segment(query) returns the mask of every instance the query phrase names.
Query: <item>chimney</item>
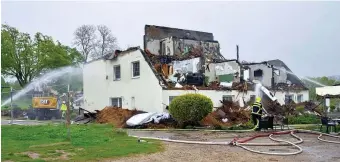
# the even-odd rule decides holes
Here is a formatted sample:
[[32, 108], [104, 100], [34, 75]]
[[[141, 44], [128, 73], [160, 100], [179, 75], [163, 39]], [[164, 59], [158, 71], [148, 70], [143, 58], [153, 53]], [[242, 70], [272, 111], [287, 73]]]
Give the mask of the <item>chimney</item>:
[[239, 61], [239, 47], [240, 46], [236, 45], [237, 58], [238, 63]]

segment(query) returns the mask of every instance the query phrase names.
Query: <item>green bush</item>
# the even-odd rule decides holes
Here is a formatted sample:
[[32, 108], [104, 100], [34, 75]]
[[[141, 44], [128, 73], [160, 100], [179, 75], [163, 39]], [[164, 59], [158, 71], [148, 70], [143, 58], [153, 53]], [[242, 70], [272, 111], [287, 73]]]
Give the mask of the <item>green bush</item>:
[[331, 105], [330, 108], [330, 112], [334, 112], [336, 107], [333, 105]]
[[292, 116], [288, 116], [288, 120], [289, 124], [320, 124], [321, 122], [320, 118], [313, 114], [302, 114], [304, 115]]
[[186, 94], [174, 98], [170, 104], [169, 107], [169, 111], [172, 116], [175, 120], [179, 122], [179, 124], [199, 122], [211, 112], [212, 112], [213, 107], [213, 103], [209, 97], [199, 94]]
[[304, 106], [298, 106], [297, 108], [296, 106], [296, 111], [302, 114], [303, 112], [304, 114], [305, 108], [304, 110]]

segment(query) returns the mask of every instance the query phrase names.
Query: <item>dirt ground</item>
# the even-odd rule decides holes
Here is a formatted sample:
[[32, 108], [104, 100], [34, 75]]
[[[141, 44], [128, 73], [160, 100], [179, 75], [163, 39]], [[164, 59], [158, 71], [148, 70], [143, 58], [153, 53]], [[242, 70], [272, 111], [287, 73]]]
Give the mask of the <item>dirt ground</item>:
[[[340, 153], [339, 144], [326, 143], [318, 140], [316, 135], [304, 134], [298, 133], [297, 135], [303, 139], [305, 142], [299, 145], [303, 150], [302, 154], [287, 156], [276, 156], [253, 153], [236, 146], [207, 145], [187, 144], [164, 142], [165, 151], [148, 155], [139, 155], [131, 157], [126, 157], [118, 159], [108, 160], [106, 161], [117, 161], [121, 162], [130, 161], [140, 161], [138, 162], [157, 161], [167, 162], [174, 161], [181, 161], [185, 162], [190, 161], [200, 162], [211, 161], [242, 161], [246, 162], [253, 161], [314, 161], [312, 162], [321, 161], [325, 162], [330, 161], [334, 162], [338, 161], [340, 162]], [[148, 136], [174, 139], [203, 141], [230, 141], [235, 137], [247, 137], [255, 133], [233, 133], [211, 132], [158, 132], [136, 131], [130, 131], [129, 134], [140, 136]], [[275, 152], [292, 152], [297, 150], [291, 146], [253, 146], [250, 148], [257, 150]], [[288, 135], [275, 136], [275, 138], [288, 140], [292, 142], [297, 140]], [[264, 137], [251, 141], [252, 143], [265, 142], [272, 142], [269, 138]], [[335, 140], [339, 141], [340, 139], [336, 139], [326, 138], [329, 140]]]

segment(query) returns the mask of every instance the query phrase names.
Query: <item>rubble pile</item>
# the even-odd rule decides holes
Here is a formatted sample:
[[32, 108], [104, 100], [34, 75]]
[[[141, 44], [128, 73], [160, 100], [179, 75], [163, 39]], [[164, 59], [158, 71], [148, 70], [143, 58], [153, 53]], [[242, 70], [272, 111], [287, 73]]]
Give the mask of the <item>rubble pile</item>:
[[296, 102], [292, 101], [289, 103], [281, 106], [281, 105], [276, 102], [271, 101], [267, 101], [263, 103], [263, 104], [267, 112], [275, 117], [274, 120], [276, 121], [280, 121], [285, 117], [289, 115], [298, 115], [299, 112], [298, 112], [296, 108], [300, 106], [303, 106], [305, 111], [316, 112], [322, 116], [323, 113], [319, 110], [317, 109], [318, 105], [310, 101], [303, 102], [299, 103], [294, 103]]
[[105, 107], [105, 108], [97, 113], [96, 118], [96, 122], [99, 123], [108, 123], [113, 124], [115, 127], [119, 128], [121, 128], [125, 127], [126, 121], [131, 117], [134, 115], [142, 113], [144, 113], [143, 111], [133, 110], [124, 109], [116, 107]]
[[282, 83], [278, 83], [273, 87], [276, 87], [272, 90], [280, 90], [284, 91], [293, 90], [306, 90], [306, 87], [302, 86], [304, 85], [292, 84]]
[[249, 121], [250, 117], [250, 110], [240, 107], [238, 103], [235, 103], [231, 101], [223, 100], [225, 101], [220, 101], [223, 105], [215, 111], [207, 115], [200, 123], [204, 126], [230, 126], [236, 124], [245, 123]]
[[321, 115], [322, 117], [323, 113], [323, 112], [318, 109], [317, 109], [319, 105], [318, 105], [311, 101], [307, 101], [305, 102], [304, 102], [296, 104], [296, 106], [304, 106], [304, 108], [306, 111], [310, 111], [313, 112], [313, 111]]

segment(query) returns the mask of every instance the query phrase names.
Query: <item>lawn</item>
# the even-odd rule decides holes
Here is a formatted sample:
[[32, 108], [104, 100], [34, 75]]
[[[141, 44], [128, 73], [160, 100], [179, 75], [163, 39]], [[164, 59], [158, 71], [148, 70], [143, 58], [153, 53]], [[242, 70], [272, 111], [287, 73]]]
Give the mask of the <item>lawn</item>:
[[1, 145], [1, 160], [22, 161], [96, 161], [107, 158], [113, 158], [143, 153], [153, 153], [164, 149], [159, 141], [137, 142], [137, 139], [127, 136], [126, 132], [114, 129], [111, 125], [99, 125], [95, 124], [85, 125], [71, 125], [71, 141], [66, 141], [67, 133], [65, 125], [50, 125], [28, 126], [20, 126], [16, 125], [8, 126], [1, 126], [2, 134]]

